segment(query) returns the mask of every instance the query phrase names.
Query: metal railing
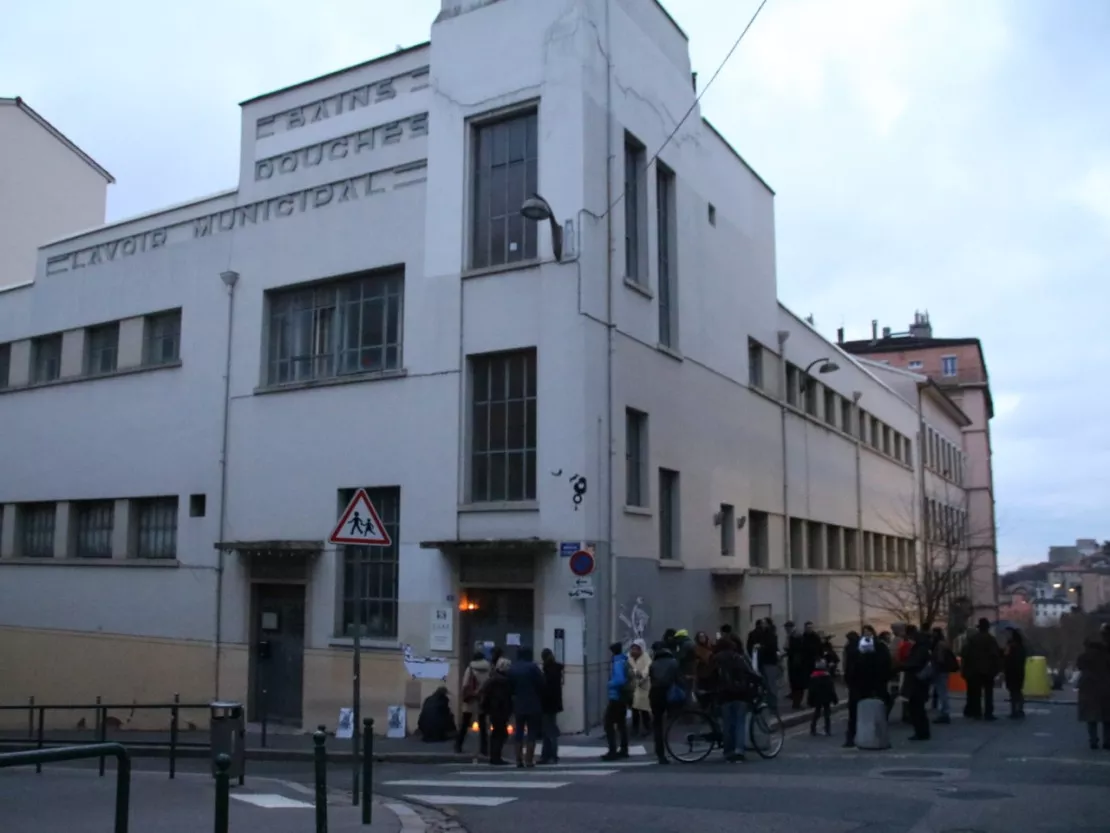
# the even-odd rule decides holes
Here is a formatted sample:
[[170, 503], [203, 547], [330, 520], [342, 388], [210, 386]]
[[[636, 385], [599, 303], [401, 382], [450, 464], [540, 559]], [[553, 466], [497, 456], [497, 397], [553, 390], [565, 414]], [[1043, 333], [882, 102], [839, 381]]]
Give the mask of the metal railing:
[[79, 746], [32, 750], [0, 754], [0, 769], [13, 767], [34, 765], [37, 772], [41, 772], [42, 764], [99, 758], [100, 762], [100, 774], [103, 775], [105, 758], [110, 755], [117, 759], [117, 769], [114, 826], [114, 833], [128, 833], [130, 806], [131, 762], [128, 750], [119, 743], [96, 743]]
[[[182, 703], [176, 693], [172, 703], [104, 703], [99, 696], [93, 704], [38, 704], [32, 696], [26, 705], [0, 705], [0, 712], [25, 711], [27, 715], [27, 734], [25, 738], [0, 736], [0, 746], [35, 744], [36, 751], [60, 745], [74, 747], [108, 743], [109, 711], [166, 711], [168, 720], [168, 740], [146, 740], [127, 738], [128, 747], [169, 747], [169, 778], [175, 778], [178, 752], [184, 749], [210, 749], [210, 742], [181, 741], [180, 736], [181, 711], [209, 711], [210, 703]], [[62, 736], [46, 737], [46, 712], [94, 712], [94, 739]], [[99, 775], [105, 775], [105, 759], [101, 755], [99, 763]], [[35, 769], [41, 773], [41, 763]]]

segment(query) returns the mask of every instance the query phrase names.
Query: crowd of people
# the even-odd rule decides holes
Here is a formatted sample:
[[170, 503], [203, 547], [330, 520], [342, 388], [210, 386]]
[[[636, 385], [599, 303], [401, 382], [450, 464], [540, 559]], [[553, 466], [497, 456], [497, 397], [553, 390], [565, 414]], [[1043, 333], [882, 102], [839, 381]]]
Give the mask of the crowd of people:
[[[950, 724], [949, 676], [961, 673], [968, 691], [963, 716], [974, 720], [995, 721], [994, 695], [996, 680], [1000, 675], [1009, 694], [1011, 720], [1023, 720], [1027, 649], [1021, 632], [1007, 627], [1001, 646], [986, 618], [965, 637], [958, 657], [941, 628], [925, 631], [912, 625], [879, 633], [869, 625], [846, 635], [842, 662], [828, 637], [806, 622], [800, 632], [787, 621], [783, 648], [773, 620], [758, 620], [745, 641], [724, 624], [713, 639], [705, 632], [670, 629], [649, 650], [644, 640], [635, 640], [626, 651], [619, 641], [610, 646], [603, 725], [608, 746], [602, 760], [613, 761], [629, 757], [629, 735], [651, 736], [657, 762], [667, 764], [664, 735], [667, 713], [692, 700], [713, 709], [721, 723], [725, 759], [744, 761], [746, 719], [752, 704], [767, 692], [767, 703], [776, 710], [783, 662], [786, 670], [786, 698], [795, 710], [811, 707], [810, 734], [831, 734], [831, 708], [839, 702], [836, 680], [842, 675], [847, 694], [848, 718], [844, 747], [855, 746], [860, 702], [873, 698], [884, 702], [888, 720], [899, 698], [904, 704], [900, 720], [913, 726], [912, 741], [930, 740], [932, 724]], [[470, 727], [477, 723], [481, 755], [493, 766], [508, 766], [504, 753], [512, 722], [517, 767], [559, 763], [559, 715], [563, 709], [563, 665], [545, 648], [537, 665], [529, 647], [519, 647], [512, 661], [498, 648], [476, 652], [463, 673], [460, 719], [456, 730], [445, 687], [428, 698], [420, 719], [425, 738], [455, 736], [455, 750], [461, 753]], [[1091, 749], [1099, 746], [1098, 729], [1102, 727], [1102, 748], [1110, 750], [1110, 627], [1103, 625], [1099, 638], [1088, 642], [1079, 660], [1079, 719], [1087, 724]], [[935, 717], [929, 719], [930, 697]]]

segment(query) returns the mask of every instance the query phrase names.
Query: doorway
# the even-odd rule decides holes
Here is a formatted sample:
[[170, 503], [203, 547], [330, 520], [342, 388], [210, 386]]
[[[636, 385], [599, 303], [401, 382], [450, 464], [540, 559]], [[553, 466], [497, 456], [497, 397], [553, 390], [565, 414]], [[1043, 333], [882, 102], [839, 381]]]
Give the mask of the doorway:
[[467, 588], [462, 591], [460, 604], [461, 634], [461, 651], [464, 662], [468, 662], [476, 650], [481, 650], [489, 643], [502, 648], [511, 660], [515, 655], [514, 645], [531, 646], [536, 657], [544, 646], [536, 646], [532, 644], [535, 632], [533, 590], [513, 588]]
[[305, 586], [300, 584], [253, 584], [252, 649], [249, 709], [252, 721], [260, 722], [264, 713], [268, 721], [299, 726], [303, 715], [303, 686], [305, 607]]

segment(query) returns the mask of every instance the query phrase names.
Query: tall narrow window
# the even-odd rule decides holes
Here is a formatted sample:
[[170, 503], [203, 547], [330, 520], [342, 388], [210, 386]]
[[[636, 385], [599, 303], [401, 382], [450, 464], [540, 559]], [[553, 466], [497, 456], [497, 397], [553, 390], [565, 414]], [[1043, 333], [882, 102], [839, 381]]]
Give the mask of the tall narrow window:
[[867, 429], [869, 421], [869, 415], [864, 410], [860, 409], [858, 411], [858, 439], [865, 444], [867, 441]]
[[762, 568], [769, 568], [769, 517], [767, 513], [755, 510], [749, 510], [748, 524], [749, 532], [749, 561], [751, 567]]
[[786, 400], [788, 404], [797, 407], [799, 400], [799, 391], [800, 387], [799, 374], [799, 369], [793, 364], [787, 363], [785, 372], [786, 394]]
[[160, 497], [136, 500], [134, 504], [136, 516], [136, 554], [138, 558], [167, 559], [177, 558], [177, 541], [178, 497]]
[[647, 467], [648, 415], [643, 412], [628, 408], [626, 412], [626, 505], [636, 507], [645, 507], [649, 505], [647, 490]]
[[117, 369], [117, 364], [119, 333], [119, 326], [118, 321], [104, 325], [89, 328], [87, 332], [85, 367], [85, 373], [89, 375], [111, 373]]
[[680, 498], [679, 489], [679, 472], [660, 468], [659, 473], [659, 556], [660, 560], [676, 560], [679, 556], [679, 542], [680, 538], [679, 523]]
[[54, 545], [56, 514], [56, 503], [35, 503], [18, 506], [19, 518], [19, 556], [29, 558], [49, 558], [54, 556]]
[[677, 292], [675, 246], [675, 174], [660, 162], [656, 163], [657, 206], [658, 278], [659, 342], [662, 346], [675, 347], [677, 343]]
[[807, 567], [811, 569], [824, 569], [824, 550], [825, 536], [822, 523], [807, 521]]
[[844, 568], [851, 571], [856, 571], [861, 569], [858, 547], [858, 531], [855, 529], [846, 528], [843, 530], [844, 542]]
[[764, 358], [764, 351], [762, 345], [752, 339], [749, 339], [748, 346], [749, 376], [749, 382], [750, 386], [758, 388], [763, 388], [764, 382], [763, 366]]
[[[399, 558], [401, 489], [397, 487], [365, 489], [392, 543], [388, 547], [344, 546], [342, 554], [343, 571], [342, 580], [342, 612], [338, 635], [351, 637], [354, 633], [355, 605], [360, 605], [359, 617], [361, 637], [384, 639], [396, 637], [399, 599]], [[346, 507], [354, 494], [354, 489], [346, 489], [339, 492], [339, 511]]]
[[537, 255], [537, 223], [526, 221], [521, 212], [522, 203], [538, 190], [538, 116], [535, 110], [480, 124], [473, 127], [473, 167], [471, 267], [476, 269], [535, 259]]
[[536, 499], [537, 398], [537, 359], [535, 349], [475, 356], [471, 357], [471, 455], [470, 500], [475, 503], [531, 501]]
[[8, 388], [10, 382], [10, 343], [0, 344], [0, 389]]
[[828, 525], [826, 528], [826, 567], [830, 570], [838, 570], [843, 569], [843, 565], [841, 557], [841, 528], [833, 525]]
[[174, 310], [146, 317], [144, 330], [144, 363], [148, 365], [170, 364], [180, 359], [181, 310]]
[[112, 554], [112, 546], [114, 515], [114, 501], [85, 501], [73, 504], [76, 516], [75, 548], [77, 558], [110, 558]]
[[728, 504], [721, 504], [719, 512], [721, 556], [730, 556], [735, 555], [735, 529], [736, 523], [734, 506]]
[[643, 184], [646, 178], [646, 148], [632, 134], [625, 132], [624, 172], [625, 246], [625, 276], [639, 284], [647, 285], [647, 274], [645, 252], [646, 248], [647, 228], [646, 194]]
[[844, 432], [850, 434], [852, 430], [852, 403], [847, 399], [841, 398], [840, 404], [841, 412], [840, 428]]
[[835, 427], [837, 423], [838, 409], [837, 405], [839, 397], [833, 390], [826, 388], [824, 394], [824, 419], [831, 426]]
[[945, 377], [954, 377], [958, 375], [957, 360], [957, 356], [943, 356], [941, 360], [942, 366], [942, 375]]
[[819, 390], [820, 384], [812, 378], [807, 376], [802, 381], [804, 388], [804, 402], [806, 414], [816, 417], [818, 413]]
[[31, 382], [40, 383], [57, 380], [60, 375], [62, 352], [62, 334], [54, 334], [33, 339], [31, 345]]

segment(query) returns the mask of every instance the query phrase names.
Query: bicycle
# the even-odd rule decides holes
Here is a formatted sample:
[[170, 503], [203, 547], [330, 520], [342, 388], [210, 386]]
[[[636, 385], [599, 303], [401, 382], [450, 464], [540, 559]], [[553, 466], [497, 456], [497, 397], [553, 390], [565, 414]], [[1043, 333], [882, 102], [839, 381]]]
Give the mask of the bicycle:
[[[708, 757], [715, 748], [723, 748], [723, 735], [720, 722], [713, 706], [685, 705], [669, 718], [665, 732], [664, 743], [667, 753], [677, 761], [683, 763], [697, 763]], [[785, 739], [785, 728], [777, 711], [768, 699], [768, 694], [761, 685], [748, 711], [748, 735], [749, 745], [762, 759], [773, 759], [782, 751]]]

